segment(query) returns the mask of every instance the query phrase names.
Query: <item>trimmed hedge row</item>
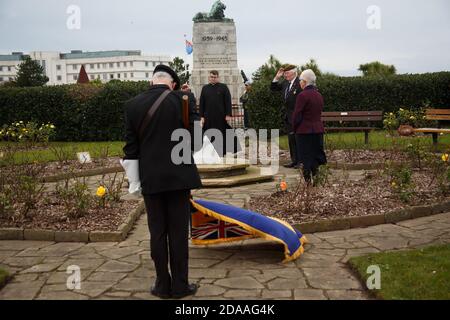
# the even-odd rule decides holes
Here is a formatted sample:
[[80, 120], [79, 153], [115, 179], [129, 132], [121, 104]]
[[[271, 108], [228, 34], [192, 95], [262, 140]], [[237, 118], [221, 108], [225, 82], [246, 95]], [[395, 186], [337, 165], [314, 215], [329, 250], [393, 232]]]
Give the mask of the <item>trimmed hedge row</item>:
[[[148, 82], [114, 82], [102, 86], [88, 85], [71, 85], [24, 88], [0, 88], [0, 125], [9, 124], [15, 121], [33, 121], [39, 124], [50, 122], [56, 126], [56, 141], [115, 141], [124, 139], [124, 104], [127, 100], [148, 89]], [[400, 75], [383, 78], [347, 77], [324, 76], [318, 80], [318, 87], [325, 99], [325, 111], [378, 110], [389, 112], [402, 108], [421, 107], [426, 103], [435, 108], [450, 108], [450, 72], [440, 72], [414, 75]], [[270, 80], [261, 80], [254, 83], [249, 97], [248, 108], [253, 127], [270, 129], [283, 128], [283, 106], [281, 94], [270, 92]]]
[[86, 85], [71, 85], [24, 88], [6, 88], [0, 89], [0, 126], [21, 120], [42, 123], [52, 122], [56, 127], [55, 141], [111, 141], [124, 140], [124, 104], [127, 100], [144, 91], [148, 88], [148, 82], [141, 82], [129, 82], [113, 83], [102, 86]]
[[[423, 107], [425, 103], [434, 108], [450, 108], [450, 72], [390, 76], [385, 78], [371, 77], [347, 77], [325, 76], [318, 79], [317, 84], [325, 102], [325, 111], [381, 110], [388, 112], [396, 111], [401, 107], [409, 109]], [[256, 128], [283, 128], [282, 121], [283, 117], [282, 98], [280, 93], [270, 93], [270, 80], [261, 80], [253, 84], [251, 93], [249, 97], [248, 107], [252, 126]]]

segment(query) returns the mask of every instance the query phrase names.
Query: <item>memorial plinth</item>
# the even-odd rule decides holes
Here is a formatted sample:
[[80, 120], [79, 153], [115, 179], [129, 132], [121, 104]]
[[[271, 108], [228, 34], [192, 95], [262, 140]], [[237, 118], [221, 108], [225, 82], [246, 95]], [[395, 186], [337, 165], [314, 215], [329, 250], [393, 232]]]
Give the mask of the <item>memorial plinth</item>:
[[231, 187], [246, 184], [270, 181], [274, 179], [272, 175], [262, 175], [259, 167], [253, 166], [246, 164], [236, 164], [232, 165], [228, 164], [216, 164], [214, 165], [197, 165], [198, 170], [201, 177], [202, 184], [204, 188], [208, 188]]
[[193, 31], [193, 43], [194, 47], [193, 60], [193, 67], [191, 79], [191, 86], [197, 97], [200, 97], [201, 90], [204, 85], [208, 84], [208, 78], [210, 70], [218, 70], [220, 77], [220, 82], [224, 83], [229, 87], [232, 98], [232, 104], [239, 104], [239, 98], [243, 92], [243, 83], [238, 66], [237, 57], [237, 46], [236, 29], [234, 21], [228, 19], [221, 21], [198, 21], [194, 22]]

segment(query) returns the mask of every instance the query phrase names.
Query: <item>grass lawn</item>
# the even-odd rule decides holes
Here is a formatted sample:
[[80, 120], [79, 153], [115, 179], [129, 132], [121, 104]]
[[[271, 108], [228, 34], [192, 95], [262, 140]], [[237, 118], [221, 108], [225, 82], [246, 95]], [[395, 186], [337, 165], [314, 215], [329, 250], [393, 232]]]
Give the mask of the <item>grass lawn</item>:
[[349, 263], [359, 274], [365, 283], [369, 274], [366, 273], [368, 266], [373, 265], [379, 265], [381, 272], [381, 290], [370, 290], [377, 298], [389, 300], [417, 300], [442, 299], [446, 300], [450, 299], [450, 244], [430, 247], [422, 249], [372, 254], [366, 256], [350, 258]]
[[[431, 135], [411, 137], [401, 137], [397, 136], [393, 137], [389, 136], [387, 131], [382, 130], [369, 133], [369, 143], [367, 146], [364, 142], [364, 132], [353, 132], [331, 133], [324, 135], [325, 148], [330, 149], [360, 149], [383, 150], [391, 149], [396, 145], [401, 148], [405, 148], [408, 144], [412, 143], [432, 147], [432, 140]], [[443, 151], [450, 148], [450, 135], [446, 134], [438, 137], [438, 149]], [[280, 136], [280, 148], [283, 149], [288, 150], [288, 145], [287, 136]]]
[[[113, 142], [50, 142], [50, 148], [44, 149], [37, 149], [25, 152], [18, 152], [15, 156], [17, 163], [27, 163], [35, 161], [42, 163], [61, 160], [61, 154], [67, 159], [76, 159], [76, 152], [89, 152], [93, 158], [104, 157], [106, 153], [109, 156], [117, 156], [121, 157], [123, 153], [122, 149], [125, 144], [122, 140]], [[369, 145], [364, 145], [364, 133], [358, 133], [331, 133], [325, 135], [325, 147], [329, 149], [363, 149], [380, 150], [391, 149], [395, 144], [402, 148], [413, 142], [416, 145], [432, 146], [432, 141], [431, 136], [417, 137], [389, 137], [386, 131], [376, 131], [369, 134]], [[443, 135], [439, 137], [438, 150], [448, 152], [450, 148], [450, 135]], [[287, 136], [280, 136], [280, 149], [288, 150]], [[0, 148], [5, 147], [6, 142], [0, 142]]]
[[[25, 152], [18, 152], [15, 156], [15, 160], [19, 163], [27, 163], [35, 161], [42, 163], [60, 160], [57, 154], [61, 154], [68, 159], [76, 159], [76, 152], [89, 152], [92, 157], [104, 157], [104, 155], [113, 156], [122, 156], [123, 154], [122, 148], [126, 144], [120, 140], [115, 142], [51, 142], [48, 149], [38, 149]], [[5, 146], [6, 143], [0, 143], [0, 148]]]
[[0, 290], [6, 283], [6, 282], [9, 277], [9, 275], [5, 270], [1, 269], [0, 270]]

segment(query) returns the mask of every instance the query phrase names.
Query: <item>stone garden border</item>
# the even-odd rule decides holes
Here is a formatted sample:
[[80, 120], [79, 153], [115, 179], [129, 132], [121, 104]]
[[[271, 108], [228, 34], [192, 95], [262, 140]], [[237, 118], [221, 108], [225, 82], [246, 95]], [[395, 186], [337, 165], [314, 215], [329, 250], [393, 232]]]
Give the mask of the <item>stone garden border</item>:
[[39, 230], [16, 228], [0, 228], [0, 240], [28, 240], [43, 241], [66, 242], [119, 242], [124, 241], [138, 219], [145, 210], [144, 200], [140, 200], [138, 207], [127, 216], [124, 223], [119, 226], [117, 231], [92, 231], [88, 232], [78, 231], [63, 231]]
[[313, 222], [307, 222], [294, 225], [293, 226], [305, 234], [309, 233], [335, 231], [356, 228], [362, 228], [376, 225], [396, 223], [401, 221], [419, 218], [447, 212], [450, 212], [450, 199], [444, 202], [426, 206], [416, 206], [400, 209], [383, 214], [371, 215], [363, 216], [347, 217], [329, 220], [321, 220]]

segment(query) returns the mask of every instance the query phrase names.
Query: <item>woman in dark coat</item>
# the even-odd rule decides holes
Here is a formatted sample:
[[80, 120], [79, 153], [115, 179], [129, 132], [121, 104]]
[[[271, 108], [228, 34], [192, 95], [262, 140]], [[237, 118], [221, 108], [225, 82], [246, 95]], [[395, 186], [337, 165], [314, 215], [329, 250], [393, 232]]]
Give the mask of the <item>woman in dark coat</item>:
[[327, 163], [323, 141], [324, 127], [320, 117], [323, 110], [324, 104], [323, 98], [315, 85], [316, 77], [313, 71], [309, 69], [302, 72], [300, 79], [300, 85], [303, 91], [297, 96], [296, 105], [293, 115], [293, 123], [297, 148], [300, 159], [303, 164], [303, 174], [306, 182], [310, 183], [312, 178], [317, 174], [319, 166]]

